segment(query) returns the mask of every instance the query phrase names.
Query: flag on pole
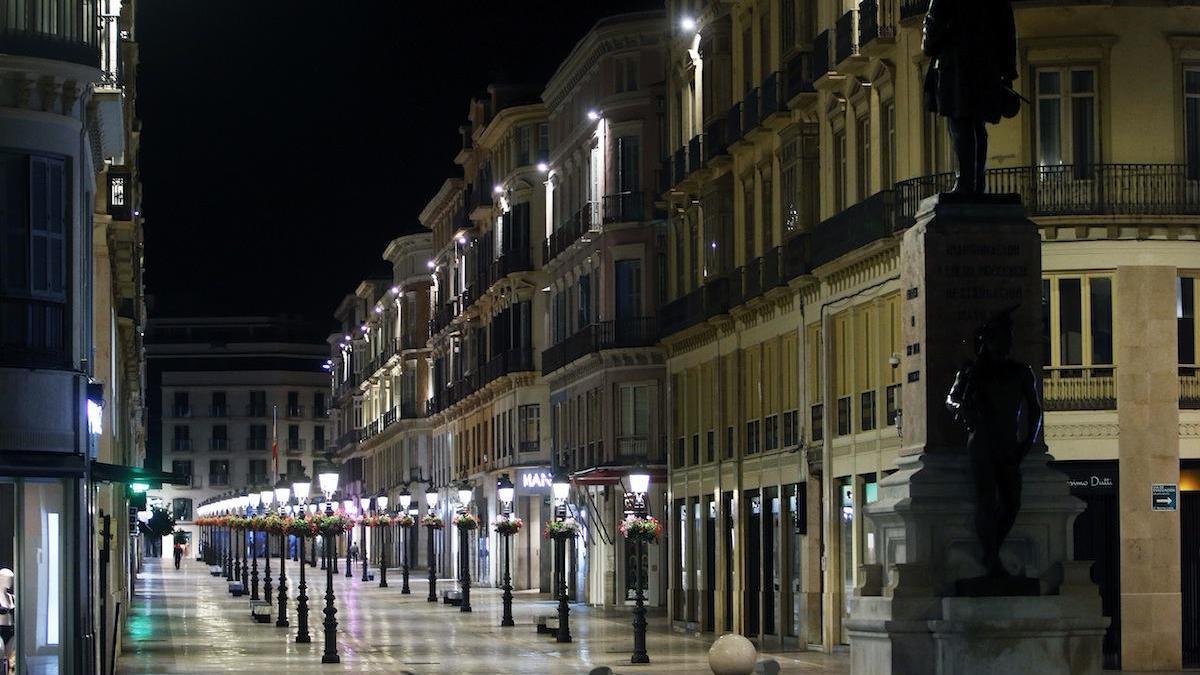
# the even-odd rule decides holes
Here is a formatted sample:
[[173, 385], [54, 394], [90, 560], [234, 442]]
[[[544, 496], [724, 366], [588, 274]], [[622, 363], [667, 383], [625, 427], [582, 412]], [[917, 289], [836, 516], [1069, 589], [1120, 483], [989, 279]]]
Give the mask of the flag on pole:
[[272, 457], [274, 468], [273, 476], [278, 476], [279, 461], [277, 435], [277, 406], [273, 406], [272, 442]]

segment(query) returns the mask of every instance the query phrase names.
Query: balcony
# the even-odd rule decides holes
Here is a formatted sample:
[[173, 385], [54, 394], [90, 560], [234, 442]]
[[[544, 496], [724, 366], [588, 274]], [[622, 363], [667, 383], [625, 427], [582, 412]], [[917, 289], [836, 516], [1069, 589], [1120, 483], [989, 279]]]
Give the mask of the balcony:
[[212, 417], [216, 417], [223, 418], [228, 416], [227, 406], [221, 405], [214, 405], [209, 407], [209, 415]]
[[1093, 368], [1067, 366], [1069, 367], [1043, 367], [1043, 399], [1046, 411], [1083, 410], [1116, 410], [1116, 383], [1115, 372], [1112, 367]]
[[253, 436], [246, 439], [245, 449], [249, 451], [263, 451], [268, 449], [268, 439], [265, 437], [259, 437]]
[[654, 346], [657, 338], [657, 320], [651, 316], [618, 322], [608, 321], [591, 324], [561, 342], [542, 352], [542, 374], [546, 375], [589, 354], [608, 349]]
[[313, 451], [316, 452], [324, 452], [327, 448], [326, 444], [326, 440], [322, 437], [318, 436], [319, 437], [314, 438]]
[[[1200, 215], [1200, 179], [1183, 164], [1094, 164], [1084, 165], [1029, 166], [989, 169], [986, 176], [988, 192], [994, 194], [1015, 193], [1019, 195], [1028, 215], [1034, 217], [1085, 215]], [[899, 183], [895, 186], [897, 211], [896, 227], [903, 228], [913, 225], [921, 200], [952, 189], [954, 181], [952, 172], [926, 176]]]
[[731, 144], [737, 141], [743, 137], [742, 112], [743, 103], [739, 102], [731, 107], [728, 113], [726, 122], [727, 126], [726, 141]]
[[402, 401], [400, 405], [400, 417], [403, 419], [416, 419], [422, 416], [418, 411], [420, 409], [415, 401]]
[[874, 41], [881, 38], [889, 40], [895, 38], [895, 29], [892, 11], [893, 4], [888, 0], [862, 0], [859, 5], [859, 25], [858, 42], [860, 49], [864, 48]]
[[605, 195], [602, 200], [602, 216], [604, 224], [640, 222], [645, 219], [645, 197], [642, 191], [627, 191], [609, 195]]
[[393, 407], [382, 415], [382, 420], [383, 428], [387, 428], [394, 424], [398, 418], [398, 411], [396, 407]]
[[267, 413], [265, 404], [259, 405], [255, 404], [251, 404], [246, 407], [246, 417], [266, 417]]
[[286, 407], [286, 416], [290, 418], [301, 418], [305, 416], [305, 406], [301, 405], [290, 405]]
[[743, 134], [748, 133], [756, 127], [760, 121], [760, 91], [757, 87], [749, 91], [744, 95], [742, 108], [743, 114], [742, 128]]
[[726, 133], [728, 129], [728, 123], [726, 119], [720, 118], [709, 123], [705, 128], [702, 161], [706, 164], [719, 157], [727, 154], [727, 146]]
[[674, 181], [673, 184], [677, 185], [685, 179], [687, 174], [687, 152], [686, 147], [681, 147], [675, 151], [673, 164], [674, 170], [673, 177]]
[[433, 335], [438, 333], [447, 327], [455, 316], [455, 306], [451, 303], [447, 303], [437, 307], [433, 311], [433, 316], [430, 321], [430, 334]]
[[192, 411], [190, 405], [177, 405], [172, 407], [171, 412], [171, 417], [192, 417]]
[[896, 214], [893, 191], [887, 190], [878, 193], [820, 223], [813, 234], [810, 244], [810, 264], [814, 269], [871, 243], [892, 236], [895, 229]]
[[835, 25], [835, 63], [840, 64], [859, 53], [856, 28], [857, 16], [857, 10], [849, 10], [837, 19]]
[[[656, 194], [661, 195], [668, 192], [674, 184], [672, 181], [671, 158], [668, 157], [661, 160], [659, 168], [655, 171], [655, 178]], [[545, 253], [543, 259], [549, 257]]]
[[704, 142], [703, 134], [698, 134], [689, 141], [687, 148], [687, 172], [689, 175], [699, 170], [702, 164], [702, 149]]
[[[229, 443], [227, 438], [209, 438], [207, 448], [211, 451], [226, 451], [230, 449]], [[190, 439], [188, 443], [190, 447]]]
[[172, 450], [177, 451], [189, 451], [193, 450], [193, 445], [190, 438], [173, 438]]
[[661, 449], [652, 444], [649, 438], [642, 436], [633, 436], [631, 437], [617, 437], [616, 442], [616, 450], [614, 461], [616, 465], [634, 465], [641, 464], [652, 465], [665, 463], [666, 459]]
[[530, 254], [527, 248], [505, 251], [498, 260], [491, 261], [487, 283], [488, 288], [507, 276], [514, 273], [531, 271], [533, 267]]
[[355, 429], [347, 432], [338, 437], [336, 442], [337, 444], [335, 449], [343, 448], [357, 443], [360, 430]]
[[299, 454], [305, 452], [307, 449], [307, 439], [289, 437], [286, 440], [286, 451], [290, 454]]
[[551, 234], [543, 246], [544, 262], [548, 263], [565, 251], [585, 234], [593, 231], [593, 227], [599, 225], [597, 215], [597, 205], [593, 202], [588, 202], [559, 228]]
[[0, 44], [5, 54], [63, 61], [96, 68], [100, 66], [99, 28], [97, 24], [98, 12], [96, 0], [76, 0], [64, 3], [60, 0], [8, 0], [0, 14]]
[[785, 82], [785, 101], [790, 101], [797, 96], [804, 93], [811, 93], [815, 91], [813, 84], [813, 52], [795, 52], [788, 60], [784, 74]]
[[1200, 409], [1200, 370], [1194, 365], [1189, 365], [1180, 367], [1180, 390], [1179, 407], [1182, 409], [1195, 410]]
[[774, 114], [782, 113], [787, 111], [787, 97], [784, 89], [785, 77], [783, 73], [777, 70], [768, 75], [760, 88], [761, 97], [760, 118], [760, 124]]
[[831, 70], [830, 65], [830, 32], [828, 29], [823, 31], [814, 38], [813, 49], [811, 60], [812, 68], [810, 80], [815, 83], [822, 77], [826, 76]]

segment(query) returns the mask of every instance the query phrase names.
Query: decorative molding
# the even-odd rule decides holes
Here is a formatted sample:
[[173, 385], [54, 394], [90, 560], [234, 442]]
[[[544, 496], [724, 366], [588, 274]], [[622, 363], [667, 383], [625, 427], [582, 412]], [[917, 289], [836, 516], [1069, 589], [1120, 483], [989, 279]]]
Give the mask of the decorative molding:
[[[1119, 425], [1115, 423], [1078, 423], [1076, 424], [1048, 424], [1044, 430], [1044, 435], [1047, 440], [1060, 440], [1102, 438], [1119, 438]], [[1196, 427], [1196, 435], [1200, 437], [1200, 424], [1194, 425], [1181, 425], [1181, 436], [1183, 426], [1191, 426]]]

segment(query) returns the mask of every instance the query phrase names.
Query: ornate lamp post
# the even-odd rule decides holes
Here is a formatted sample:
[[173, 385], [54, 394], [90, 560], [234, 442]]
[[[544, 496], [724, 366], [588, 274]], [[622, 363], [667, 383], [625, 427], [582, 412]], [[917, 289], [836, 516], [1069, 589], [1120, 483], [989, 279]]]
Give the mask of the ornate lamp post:
[[[336, 638], [337, 621], [335, 617], [337, 611], [334, 605], [335, 599], [332, 580], [333, 570], [332, 564], [327, 564], [326, 569], [326, 585], [324, 617], [324, 629], [325, 639], [322, 663], [340, 663], [340, 658], [337, 653]], [[339, 475], [335, 467], [327, 461], [322, 463], [322, 467], [317, 476], [320, 488], [324, 492], [326, 500], [325, 516], [333, 516], [332, 497], [337, 488]], [[330, 546], [324, 546], [326, 558], [332, 555]]]
[[[380, 577], [379, 588], [388, 588], [386, 573], [388, 564], [387, 558], [388, 546], [387, 537], [390, 531], [390, 525], [383, 528], [379, 534], [379, 547], [378, 545], [379, 557]], [[381, 515], [387, 516], [387, 507], [389, 500], [385, 492], [381, 490], [374, 500], [376, 505], [377, 512]]]
[[[311, 639], [308, 629], [308, 597], [306, 593], [305, 566], [306, 562], [304, 558], [305, 536], [298, 536], [297, 540], [299, 559], [300, 577], [298, 589], [298, 602], [297, 606], [298, 628], [295, 643], [310, 643]], [[297, 517], [304, 517], [311, 490], [311, 479], [301, 471], [301, 475], [294, 479], [292, 485], [292, 491], [299, 503]]]
[[[281, 534], [279, 562], [280, 567], [277, 590], [277, 619], [275, 625], [279, 627], [290, 627], [287, 611], [287, 583], [285, 567], [287, 552], [287, 532]], [[276, 502], [279, 506], [280, 514], [284, 513], [290, 498], [291, 488], [285, 476], [281, 476], [274, 489]]]
[[[411, 594], [409, 582], [408, 551], [408, 527], [400, 527], [399, 537], [401, 541], [402, 553], [402, 562], [401, 566], [402, 576], [402, 583], [401, 594]], [[399, 493], [398, 498], [399, 506], [398, 515], [402, 517], [409, 517], [409, 510], [412, 500], [412, 496], [407, 487], [402, 487]]]
[[[502, 588], [503, 611], [501, 627], [515, 626], [512, 614], [512, 589], [510, 569], [510, 543], [511, 533], [507, 530], [501, 533], [501, 539], [503, 566]], [[499, 477], [497, 484], [497, 492], [502, 508], [502, 512], [506, 518], [510, 518], [512, 514], [515, 488], [506, 472]]]
[[[249, 567], [247, 559], [247, 555], [246, 536], [249, 529], [244, 523], [239, 532], [239, 551], [241, 558], [240, 580], [242, 585], [242, 594], [246, 593], [249, 586]], [[243, 490], [238, 498], [239, 506], [239, 511], [243, 518], [248, 517], [250, 499], [247, 491]]]
[[365, 520], [367, 516], [373, 514], [372, 501], [370, 497], [362, 496], [359, 499], [360, 512], [362, 517], [360, 520], [360, 535], [359, 556], [362, 570], [361, 581], [366, 583], [369, 579], [367, 549], [368, 540], [367, 533], [367, 529]]
[[[353, 541], [353, 525], [346, 532], [346, 542], [347, 544], [345, 565], [346, 563], [345, 578], [353, 578], [352, 566], [351, 549]], [[355, 512], [355, 502], [351, 499], [344, 499], [342, 503], [343, 509], [349, 516], [353, 517]], [[364, 574], [363, 581], [367, 580]]]
[[[558, 628], [555, 640], [560, 643], [568, 643], [572, 641], [569, 628], [569, 611], [567, 594], [566, 551], [566, 538], [561, 536], [554, 536], [553, 540], [556, 575], [556, 591], [558, 595]], [[552, 484], [552, 489], [555, 505], [554, 519], [565, 522], [567, 513], [566, 502], [569, 494], [570, 484], [569, 476], [560, 468], [555, 474]]]
[[[644, 537], [635, 537], [635, 566], [636, 573], [635, 584], [634, 635], [634, 645], [631, 663], [649, 663], [650, 659], [646, 649], [646, 632], [647, 626], [644, 590], [646, 580], [641, 575], [646, 543]], [[626, 512], [638, 519], [645, 519], [648, 514], [647, 496], [650, 480], [648, 472], [642, 467], [638, 465], [629, 476], [630, 491]]]
[[[459, 527], [460, 547], [460, 577], [462, 594], [460, 612], [467, 613], [473, 612], [470, 603], [470, 589], [471, 579], [469, 567], [470, 560], [469, 551], [470, 542], [468, 529], [464, 527]], [[459, 511], [460, 515], [469, 514], [469, 507], [473, 492], [470, 485], [467, 481], [463, 481], [458, 488], [458, 494], [460, 507]]]
[[[436, 589], [437, 572], [435, 542], [434, 528], [430, 527], [429, 530], [427, 555], [428, 561], [429, 588], [427, 602], [437, 602]], [[436, 508], [439, 494], [431, 482], [425, 494], [427, 509], [427, 516], [436, 516]]]
[[[233, 529], [231, 524], [227, 524], [226, 530], [225, 547], [225, 577], [227, 582], [231, 582], [234, 580], [233, 545]], [[231, 500], [227, 497], [223, 502], [223, 512], [226, 517], [234, 515]]]
[[[263, 600], [269, 605], [272, 601], [272, 584], [270, 562], [270, 532], [264, 532], [265, 551], [264, 560], [265, 564], [264, 571], [264, 591]], [[268, 512], [274, 502], [274, 498], [275, 492], [271, 489], [265, 489], [260, 492], [260, 500], [263, 509], [264, 515]]]
[[[257, 531], [252, 527], [250, 532], [251, 536], [250, 550], [251, 560], [251, 572], [250, 576], [251, 584], [251, 601], [256, 602], [260, 600], [259, 591], [259, 576], [257, 562]], [[252, 491], [247, 494], [248, 506], [248, 513], [249, 517], [254, 517], [258, 515], [259, 507], [261, 503], [261, 494], [256, 491]]]

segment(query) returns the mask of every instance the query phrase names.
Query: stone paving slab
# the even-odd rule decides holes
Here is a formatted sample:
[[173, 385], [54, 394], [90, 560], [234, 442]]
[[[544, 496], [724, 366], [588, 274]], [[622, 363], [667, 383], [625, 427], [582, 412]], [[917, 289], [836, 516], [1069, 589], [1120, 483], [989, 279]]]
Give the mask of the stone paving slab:
[[[294, 599], [289, 605], [290, 629], [252, 622], [246, 598], [233, 598], [226, 592], [224, 580], [209, 576], [205, 566], [190, 560], [179, 570], [148, 560], [129, 617], [118, 672], [122, 674], [295, 673], [371, 672], [422, 675], [471, 673], [537, 675], [587, 674], [594, 667], [609, 666], [617, 675], [706, 674], [709, 640], [665, 629], [663, 616], [652, 616], [648, 642], [651, 665], [630, 665], [629, 656], [632, 642], [631, 613], [572, 605], [571, 617], [572, 644], [558, 644], [551, 635], [537, 635], [533, 618], [554, 612], [554, 603], [537, 594], [519, 593], [514, 603], [515, 627], [500, 628], [501, 606], [498, 590], [472, 589], [473, 613], [465, 614], [454, 607], [427, 602], [426, 580], [412, 578], [412, 595], [401, 595], [399, 575], [389, 574], [389, 588], [381, 589], [376, 583], [335, 575], [334, 590], [337, 597], [339, 665], [322, 665], [324, 573], [313, 569], [308, 577], [311, 644], [294, 644], [297, 622]], [[783, 673], [849, 673], [846, 656], [799, 651], [764, 656], [777, 660]], [[297, 565], [289, 561], [287, 569], [291, 594], [295, 595]]]

